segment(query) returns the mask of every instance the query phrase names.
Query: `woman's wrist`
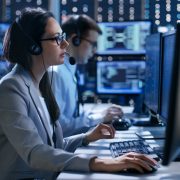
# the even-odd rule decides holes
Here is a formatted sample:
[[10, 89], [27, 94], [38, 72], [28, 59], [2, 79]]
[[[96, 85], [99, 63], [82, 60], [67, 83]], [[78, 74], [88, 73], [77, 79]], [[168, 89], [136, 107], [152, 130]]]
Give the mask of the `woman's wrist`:
[[117, 169], [115, 160], [113, 159], [101, 159], [97, 157], [95, 157], [91, 159], [89, 165], [90, 170], [93, 171], [105, 172], [109, 172], [113, 171]]
[[83, 146], [87, 146], [89, 143], [87, 136], [87, 134], [85, 134], [83, 139], [82, 144]]
[[101, 172], [106, 171], [105, 168], [106, 170], [104, 159], [101, 159], [97, 157], [95, 157], [91, 159], [89, 165], [90, 170], [93, 171], [100, 171]]

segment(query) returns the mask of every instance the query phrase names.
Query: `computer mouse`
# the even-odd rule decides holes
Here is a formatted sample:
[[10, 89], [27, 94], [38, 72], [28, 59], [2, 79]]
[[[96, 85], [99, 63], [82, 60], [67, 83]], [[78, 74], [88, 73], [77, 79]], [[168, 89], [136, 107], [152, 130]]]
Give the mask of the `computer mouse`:
[[130, 123], [123, 119], [115, 119], [117, 120], [113, 120], [112, 124], [115, 129], [118, 130], [128, 130], [130, 126]]
[[[149, 171], [145, 169], [143, 169], [144, 173], [145, 174], [152, 173], [157, 171], [159, 167], [157, 165], [153, 165], [155, 166], [149, 164], [149, 165], [152, 169], [153, 170]], [[141, 174], [142, 174], [142, 173], [135, 169], [131, 168], [129, 169], [127, 169], [126, 172], [128, 173]]]

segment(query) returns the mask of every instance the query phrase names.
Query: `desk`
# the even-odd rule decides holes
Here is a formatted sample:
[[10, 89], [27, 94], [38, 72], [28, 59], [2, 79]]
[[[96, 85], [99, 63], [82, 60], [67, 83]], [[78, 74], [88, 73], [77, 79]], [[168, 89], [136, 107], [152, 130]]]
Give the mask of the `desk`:
[[[140, 179], [147, 180], [155, 180], [159, 179], [164, 180], [179, 180], [180, 178], [180, 162], [174, 162], [169, 166], [167, 167], [160, 165], [161, 166], [158, 170], [157, 172], [148, 174], [140, 174], [110, 173], [97, 173], [67, 172], [63, 172], [58, 176], [57, 180], [136, 180]], [[127, 131], [117, 131], [114, 139], [103, 140], [99, 140], [90, 144], [89, 146], [85, 147], [81, 147], [76, 150], [75, 153], [92, 154], [98, 155], [98, 157], [108, 158], [112, 155], [110, 155], [109, 147], [109, 143], [112, 142], [116, 141], [120, 139], [125, 140], [133, 139], [137, 139], [135, 132], [149, 131], [153, 130], [153, 131], [157, 130], [157, 131], [161, 130], [162, 127], [153, 127], [152, 129], [148, 127], [132, 127]], [[156, 143], [153, 139], [147, 141], [149, 143], [151, 147], [156, 147], [154, 146], [162, 145], [162, 141], [157, 141]]]

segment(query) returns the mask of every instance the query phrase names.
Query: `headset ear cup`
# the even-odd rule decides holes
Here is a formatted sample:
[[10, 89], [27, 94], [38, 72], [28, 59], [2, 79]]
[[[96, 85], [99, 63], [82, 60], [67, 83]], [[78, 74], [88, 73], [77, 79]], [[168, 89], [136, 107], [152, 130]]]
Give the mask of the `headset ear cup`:
[[33, 43], [28, 49], [29, 51], [32, 55], [40, 55], [42, 53], [42, 49], [39, 45], [34, 42]]
[[79, 46], [81, 42], [81, 39], [77, 36], [76, 36], [72, 38], [72, 42], [74, 46]]

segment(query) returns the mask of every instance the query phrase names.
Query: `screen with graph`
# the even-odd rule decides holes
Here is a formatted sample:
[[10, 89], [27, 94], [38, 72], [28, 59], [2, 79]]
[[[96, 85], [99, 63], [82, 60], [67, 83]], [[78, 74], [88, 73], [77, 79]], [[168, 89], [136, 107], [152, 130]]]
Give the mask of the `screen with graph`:
[[124, 55], [131, 54], [145, 54], [145, 46], [146, 38], [151, 32], [151, 22], [149, 21], [130, 21], [126, 22], [108, 22], [98, 23], [103, 33], [98, 39], [97, 48], [97, 54], [101, 55], [105, 55], [109, 54], [113, 55], [124, 54]]
[[97, 73], [96, 79], [97, 83], [96, 87], [97, 93], [102, 94], [137, 94], [142, 93], [143, 82], [144, 78], [145, 66], [145, 61], [135, 60], [132, 60], [128, 61], [101, 61], [97, 62], [97, 69], [96, 73]]

